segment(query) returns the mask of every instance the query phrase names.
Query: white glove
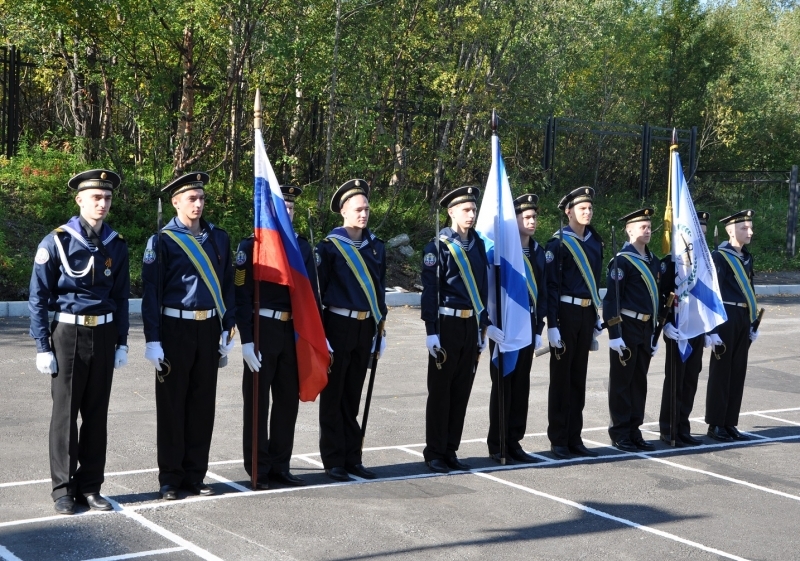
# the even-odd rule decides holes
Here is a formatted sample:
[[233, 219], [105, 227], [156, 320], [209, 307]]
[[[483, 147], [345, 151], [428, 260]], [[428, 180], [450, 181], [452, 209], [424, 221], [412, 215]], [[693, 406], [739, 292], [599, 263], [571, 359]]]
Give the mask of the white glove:
[[549, 344], [551, 347], [562, 348], [563, 346], [563, 342], [561, 339], [559, 328], [555, 327], [553, 328], [548, 328], [547, 332], [548, 336]]
[[327, 338], [326, 339], [326, 344], [328, 351], [328, 352], [332, 354], [334, 352]]
[[534, 349], [537, 349], [542, 347], [543, 343], [541, 335], [535, 335], [534, 342]]
[[617, 352], [621, 356], [623, 356], [623, 349], [626, 348], [625, 344], [622, 338], [615, 338], [609, 340], [609, 348]]
[[755, 342], [759, 336], [759, 332], [758, 331], [754, 331], [751, 326], [749, 334], [749, 338], [751, 342]]
[[486, 333], [487, 337], [497, 343], [504, 343], [504, 335], [503, 331], [499, 329], [495, 326], [488, 326]]
[[720, 346], [724, 345], [724, 343], [718, 334], [710, 334], [709, 336], [710, 342], [712, 347]]
[[428, 350], [430, 355], [434, 358], [438, 357], [437, 356], [436, 350], [441, 348], [439, 336], [434, 334], [435, 335], [428, 335], [426, 338], [426, 346]]
[[709, 335], [704, 335], [704, 348], [706, 348], [710, 347], [712, 343], [711, 339]]
[[593, 334], [595, 339], [599, 337], [602, 333], [603, 329], [602, 328], [602, 323], [600, 319], [598, 318], [595, 325], [593, 329]]
[[652, 345], [651, 343], [651, 357], [655, 356], [659, 348], [659, 342], [657, 341], [655, 341], [655, 345]]
[[121, 348], [117, 348], [115, 352], [115, 356], [114, 367], [115, 369], [119, 369], [125, 366], [127, 366], [128, 362], [128, 355], [127, 350]]
[[260, 350], [257, 357], [254, 350], [254, 343], [244, 343], [242, 346], [242, 355], [245, 363], [252, 372], [256, 372], [260, 370], [261, 366], [261, 355]]
[[663, 332], [666, 337], [672, 340], [677, 341], [679, 337], [679, 332], [673, 324], [668, 322], [664, 324]]
[[[378, 354], [378, 358], [379, 360], [382, 356], [385, 350], [386, 346], [386, 339], [384, 335], [383, 337], [382, 335], [380, 348]], [[370, 352], [373, 353], [375, 352], [375, 344], [377, 337], [373, 339], [371, 350]]]
[[57, 362], [53, 352], [46, 352], [42, 353], [37, 353], [36, 358], [36, 367], [39, 372], [45, 375], [51, 375], [56, 374], [58, 370], [57, 366]]
[[146, 342], [145, 359], [152, 363], [156, 370], [160, 372], [162, 369], [159, 361], [164, 361], [164, 353], [160, 342], [156, 341], [157, 342]]
[[221, 339], [218, 351], [221, 356], [227, 356], [231, 352], [235, 345], [235, 340], [231, 339], [229, 343], [228, 341], [229, 331], [222, 331]]

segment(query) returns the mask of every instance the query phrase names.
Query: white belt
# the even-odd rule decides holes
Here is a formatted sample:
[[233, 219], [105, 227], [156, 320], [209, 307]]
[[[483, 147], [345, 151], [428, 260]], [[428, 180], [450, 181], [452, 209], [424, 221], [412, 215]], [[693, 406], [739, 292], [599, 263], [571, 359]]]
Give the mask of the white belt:
[[292, 312], [283, 311], [271, 310], [273, 309], [259, 308], [259, 315], [268, 318], [275, 319], [286, 322], [292, 319]]
[[60, 312], [56, 312], [54, 318], [56, 321], [65, 323], [92, 327], [102, 325], [111, 322], [113, 319], [113, 313], [109, 313], [104, 315], [95, 316], [91, 315], [74, 315]]
[[627, 309], [622, 308], [620, 312], [623, 315], [639, 320], [646, 322], [652, 317], [650, 314], [646, 314], [640, 313]]
[[206, 310], [182, 310], [164, 306], [162, 308], [162, 312], [165, 316], [183, 319], [187, 319], [201, 321], [216, 316], [216, 309]]
[[458, 317], [463, 319], [472, 317], [474, 312], [472, 309], [467, 310], [463, 310], [455, 309], [447, 307], [439, 306], [439, 314], [442, 315]]
[[371, 317], [371, 312], [367, 311], [356, 311], [330, 306], [326, 308], [326, 309], [333, 313], [346, 317], [354, 318], [360, 320], [367, 319]]
[[573, 304], [578, 305], [582, 307], [588, 307], [593, 304], [591, 298], [587, 299], [575, 298], [571, 296], [566, 296], [562, 295], [560, 298], [560, 301]]
[[731, 302], [723, 301], [723, 304], [733, 306], [747, 308], [748, 304], [747, 303], [737, 302]]

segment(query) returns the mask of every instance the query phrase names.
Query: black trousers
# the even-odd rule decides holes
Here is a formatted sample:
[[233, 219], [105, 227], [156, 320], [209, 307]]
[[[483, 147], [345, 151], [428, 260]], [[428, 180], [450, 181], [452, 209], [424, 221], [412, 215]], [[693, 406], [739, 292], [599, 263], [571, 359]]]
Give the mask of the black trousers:
[[428, 354], [427, 384], [428, 396], [426, 407], [426, 445], [422, 453], [426, 461], [455, 457], [461, 441], [467, 407], [475, 375], [475, 363], [478, 355], [477, 349], [478, 326], [474, 317], [464, 318], [449, 316], [440, 316], [440, 344], [447, 354], [447, 358], [441, 370], [437, 370], [434, 358]]
[[184, 483], [202, 482], [206, 474], [214, 422], [217, 378], [220, 357], [218, 351], [221, 326], [216, 316], [202, 321], [168, 317], [164, 316], [162, 328], [162, 345], [166, 359], [171, 363], [171, 371], [161, 383], [156, 377], [155, 386], [157, 417], [157, 450], [160, 485], [180, 485]]
[[[53, 403], [49, 434], [49, 449], [52, 490], [51, 496], [55, 500], [66, 495], [74, 496], [99, 492], [104, 479], [107, 443], [107, 418], [113, 375], [115, 349], [118, 333], [114, 322], [95, 327], [86, 327], [53, 321], [51, 330], [53, 351], [56, 358], [58, 371], [51, 379], [51, 392]], [[80, 430], [77, 423], [79, 413], [81, 418]]]
[[[258, 381], [259, 398], [258, 407], [258, 474], [265, 477], [270, 471], [277, 472], [288, 471], [293, 446], [295, 427], [299, 405], [299, 386], [293, 322], [261, 317], [259, 328], [259, 349], [262, 358]], [[250, 476], [252, 464], [253, 392], [253, 373], [245, 363], [242, 382], [243, 404], [243, 453], [245, 470]], [[272, 410], [270, 413], [270, 391], [272, 395]]]
[[583, 424], [582, 412], [585, 404], [585, 392], [589, 352], [593, 336], [593, 329], [597, 320], [597, 312], [593, 306], [584, 307], [560, 301], [559, 312], [559, 332], [567, 348], [558, 360], [554, 352], [550, 352], [550, 381], [548, 397], [548, 438], [554, 446], [582, 445], [581, 433]]
[[700, 335], [687, 341], [693, 350], [685, 363], [681, 360], [677, 342], [664, 337], [666, 345], [666, 354], [665, 375], [659, 419], [660, 434], [670, 436], [670, 404], [672, 388], [672, 368], [674, 363], [676, 386], [676, 392], [677, 434], [689, 435], [691, 431], [690, 417], [697, 388], [699, 375], [702, 369], [704, 335]]
[[717, 333], [727, 347], [718, 360], [712, 352], [710, 362], [706, 401], [706, 411], [705, 420], [709, 425], [726, 426], [737, 426], [744, 388], [750, 343], [749, 334], [750, 325], [748, 309], [734, 306], [724, 305], [728, 320], [718, 327]]
[[326, 309], [323, 318], [326, 335], [333, 351], [333, 362], [328, 377], [328, 383], [321, 393], [319, 413], [320, 427], [320, 451], [323, 464], [326, 469], [361, 464], [361, 451], [362, 441], [361, 430], [357, 419], [363, 386], [366, 377], [373, 337], [376, 332], [376, 325], [372, 317], [362, 320], [337, 315]]
[[647, 374], [651, 358], [653, 326], [651, 321], [643, 321], [625, 316], [621, 325], [621, 337], [632, 355], [624, 367], [621, 362], [619, 353], [609, 348], [610, 366], [609, 389], [609, 408], [611, 421], [608, 432], [612, 441], [617, 442], [626, 439], [638, 439], [642, 437], [640, 429], [644, 419], [647, 385]]
[[[507, 450], [518, 450], [522, 449], [520, 442], [524, 437], [526, 429], [530, 391], [530, 376], [532, 363], [534, 355], [534, 345], [532, 344], [519, 351], [516, 365], [513, 371], [502, 378], [504, 399], [504, 404], [503, 408]], [[490, 422], [487, 438], [488, 449], [490, 454], [500, 453], [500, 410], [498, 380], [498, 369], [492, 361], [490, 367], [490, 374], [492, 383], [490, 396], [489, 411]], [[489, 358], [493, 356], [495, 343], [490, 341]], [[535, 340], [535, 325], [532, 325], [532, 336]]]

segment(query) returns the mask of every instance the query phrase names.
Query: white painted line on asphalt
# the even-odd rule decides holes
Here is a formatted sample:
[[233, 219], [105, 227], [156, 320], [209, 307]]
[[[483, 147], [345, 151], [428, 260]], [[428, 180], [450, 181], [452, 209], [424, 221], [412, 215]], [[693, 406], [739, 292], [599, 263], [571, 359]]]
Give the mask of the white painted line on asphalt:
[[759, 434], [749, 432], [740, 430], [739, 432], [752, 438], [755, 438], [763, 440], [770, 438]]
[[777, 421], [789, 424], [796, 426], [800, 426], [800, 423], [795, 422], [772, 416], [759, 413], [755, 414], [755, 415], [760, 417]]
[[[52, 481], [49, 479], [42, 479], [40, 480], [31, 480], [15, 482], [0, 483], [0, 488], [9, 487], [22, 486], [27, 485], [48, 483]], [[108, 474], [105, 475], [108, 476]]]
[[109, 497], [105, 496], [115, 511], [140, 524], [146, 528], [158, 534], [179, 546], [193, 553], [199, 557], [208, 561], [223, 561], [223, 560], [204, 549], [170, 531], [147, 519], [142, 515], [122, 505]]
[[226, 485], [240, 492], [248, 492], [252, 490], [239, 484], [221, 476], [207, 470], [206, 476], [217, 481]]
[[99, 558], [88, 559], [83, 561], [120, 561], [142, 557], [159, 555], [177, 552], [186, 551], [186, 548], [182, 547], [173, 547], [164, 549], [154, 550], [132, 553], [118, 555]]
[[420, 457], [424, 457], [423, 453], [417, 451], [404, 446], [399, 446], [401, 447], [397, 447], [397, 449], [415, 456]]
[[[688, 466], [664, 459], [654, 457], [649, 453], [643, 453], [625, 452], [626, 455], [634, 456], [677, 468], [683, 470], [701, 474], [733, 483], [793, 500], [800, 501], [800, 496], [787, 493], [752, 483], [713, 472]], [[586, 440], [586, 441], [599, 446], [612, 447], [601, 443]], [[794, 438], [800, 438], [800, 434], [798, 436]], [[760, 443], [765, 441], [756, 441]]]
[[548, 499], [580, 510], [587, 513], [609, 520], [649, 533], [727, 558], [739, 561], [747, 561], [746, 559], [678, 536], [670, 533], [637, 523], [631, 520], [625, 519], [576, 502], [536, 490], [532, 488], [504, 480], [498, 477], [484, 473], [474, 473], [474, 475], [526, 492], [539, 497]]
[[324, 468], [324, 463], [312, 459], [308, 456], [315, 455], [319, 454], [303, 454], [305, 455], [300, 455], [292, 456], [301, 460], [320, 468]]
[[0, 560], [7, 561], [22, 561], [22, 560], [5, 547], [0, 544]]
[[110, 514], [108, 512], [93, 511], [89, 510], [84, 512], [80, 512], [73, 515], [58, 515], [25, 519], [21, 519], [10, 521], [0, 523], [0, 528], [44, 522], [57, 521], [67, 521], [86, 516], [100, 516]]

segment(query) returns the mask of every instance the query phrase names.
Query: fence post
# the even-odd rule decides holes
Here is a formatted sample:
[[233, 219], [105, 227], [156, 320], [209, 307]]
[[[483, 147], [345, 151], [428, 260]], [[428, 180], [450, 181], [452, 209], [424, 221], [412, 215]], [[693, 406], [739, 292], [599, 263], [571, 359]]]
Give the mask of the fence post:
[[697, 128], [696, 126], [692, 126], [691, 129], [690, 139], [689, 154], [689, 172], [688, 185], [693, 187], [696, 164], [696, 150]]
[[647, 192], [647, 187], [649, 180], [650, 143], [650, 127], [648, 123], [645, 123], [642, 128], [642, 152], [640, 176], [639, 197], [642, 200], [646, 198]]
[[794, 257], [796, 250], [796, 234], [798, 219], [798, 204], [800, 201], [800, 189], [798, 185], [798, 165], [793, 165], [790, 173], [789, 186], [789, 205], [787, 223], [786, 252], [788, 257]]

